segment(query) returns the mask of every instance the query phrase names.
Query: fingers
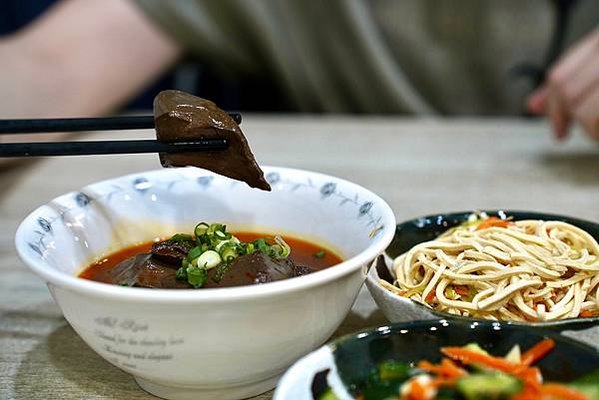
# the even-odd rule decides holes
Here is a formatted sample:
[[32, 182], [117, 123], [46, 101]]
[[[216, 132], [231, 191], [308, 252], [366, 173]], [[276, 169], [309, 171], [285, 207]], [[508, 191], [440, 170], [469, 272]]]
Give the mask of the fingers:
[[599, 134], [597, 132], [597, 122], [599, 115], [599, 29], [589, 35], [578, 45], [566, 54], [549, 72], [547, 80], [542, 88], [534, 92], [528, 99], [528, 107], [531, 112], [538, 115], [545, 114], [551, 122], [556, 138], [560, 140], [566, 137], [572, 121], [576, 121], [582, 125], [589, 135], [596, 138]]
[[554, 131], [556, 139], [561, 140], [565, 139], [567, 136], [571, 121], [570, 113], [567, 106], [563, 100], [563, 96], [558, 92], [559, 88], [551, 87], [548, 91], [547, 105], [545, 114], [548, 116]]
[[574, 118], [580, 123], [588, 134], [595, 140], [599, 140], [599, 88], [586, 96], [575, 109], [573, 113]]
[[[587, 58], [581, 59], [581, 62], [575, 70], [566, 69], [559, 64], [549, 72], [548, 84], [551, 88], [557, 89], [563, 100], [570, 109], [574, 109], [579, 102], [595, 87], [599, 84], [599, 57], [595, 54], [589, 53]], [[599, 52], [599, 45], [595, 51]]]
[[548, 94], [548, 88], [544, 85], [538, 89], [533, 92], [529, 97], [527, 101], [527, 108], [529, 112], [535, 115], [542, 115], [545, 113]]

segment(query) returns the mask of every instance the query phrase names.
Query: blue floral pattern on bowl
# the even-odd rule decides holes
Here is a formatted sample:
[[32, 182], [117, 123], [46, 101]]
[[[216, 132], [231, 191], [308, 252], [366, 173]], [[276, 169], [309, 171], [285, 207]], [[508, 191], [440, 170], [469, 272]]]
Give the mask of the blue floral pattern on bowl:
[[[40, 229], [36, 230], [37, 238], [27, 244], [43, 259], [47, 248], [46, 236], [53, 234], [53, 225], [58, 221], [64, 225], [65, 216], [75, 213], [87, 213], [92, 204], [110, 205], [125, 198], [130, 198], [136, 194], [143, 197], [150, 195], [157, 199], [155, 193], [162, 191], [171, 192], [177, 190], [181, 184], [191, 184], [203, 191], [211, 191], [226, 179], [215, 180], [215, 175], [180, 173], [164, 181], [161, 174], [150, 173], [146, 175], [138, 175], [129, 180], [124, 180], [129, 184], [111, 184], [108, 190], [97, 192], [89, 190], [74, 192], [68, 207], [62, 206], [58, 216], [51, 218], [38, 217], [37, 222]], [[267, 173], [266, 178], [277, 192], [285, 192], [296, 193], [300, 190], [314, 192], [320, 201], [338, 201], [337, 206], [345, 208], [355, 209], [355, 218], [359, 220], [364, 219], [369, 231], [369, 239], [373, 240], [383, 231], [384, 225], [373, 201], [361, 198], [358, 193], [344, 193], [335, 182], [324, 182], [316, 185], [309, 176], [306, 180], [299, 180], [286, 174], [284, 169]]]

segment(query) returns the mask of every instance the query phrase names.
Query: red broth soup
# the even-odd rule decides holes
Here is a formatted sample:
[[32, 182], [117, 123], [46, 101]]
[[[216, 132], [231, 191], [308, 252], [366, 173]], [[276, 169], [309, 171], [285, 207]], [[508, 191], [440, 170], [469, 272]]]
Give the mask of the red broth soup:
[[[199, 254], [197, 237], [182, 235], [182, 241], [173, 240], [177, 235], [172, 238], [158, 242], [148, 242], [122, 249], [88, 266], [79, 276], [84, 279], [116, 285], [147, 288], [180, 289], [230, 287], [266, 283], [301, 276], [327, 268], [343, 261], [335, 252], [309, 241], [289, 236], [282, 238], [256, 232], [225, 232], [226, 242], [234, 239], [237, 246], [233, 249], [238, 253], [245, 253], [240, 248], [246, 245], [245, 254], [223, 260], [228, 249], [218, 245], [212, 250], [207, 250], [205, 245], [200, 256], [193, 255], [195, 250]], [[210, 268], [197, 268], [202, 257], [209, 254], [221, 259], [221, 263]], [[283, 258], [280, 254], [273, 254], [272, 248], [276, 248], [279, 239], [274, 238], [280, 238], [290, 249], [288, 256]], [[208, 266], [211, 257], [203, 257], [209, 260], [204, 266]]]

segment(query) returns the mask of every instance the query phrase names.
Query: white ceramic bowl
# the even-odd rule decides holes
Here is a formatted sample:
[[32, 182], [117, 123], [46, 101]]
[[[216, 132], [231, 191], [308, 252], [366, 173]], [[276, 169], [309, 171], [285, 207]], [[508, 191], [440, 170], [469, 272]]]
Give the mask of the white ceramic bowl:
[[[344, 319], [365, 279], [368, 265], [391, 241], [395, 228], [394, 216], [389, 206], [375, 194], [355, 184], [323, 174], [285, 168], [265, 167], [265, 173], [273, 188], [271, 193], [251, 189], [244, 184], [195, 168], [158, 170], [107, 180], [61, 196], [32, 212], [21, 224], [16, 235], [16, 247], [24, 262], [45, 281], [68, 322], [87, 344], [108, 361], [133, 375], [142, 388], [161, 397], [177, 399], [231, 399], [252, 396], [273, 388], [280, 374], [296, 360], [325, 342]], [[197, 221], [224, 222], [231, 227], [276, 231], [310, 239], [338, 251], [345, 261], [338, 265], [310, 275], [268, 284], [231, 288], [191, 290], [159, 290], [121, 287], [84, 280], [76, 276], [81, 269], [100, 257], [126, 246], [183, 231], [191, 231]]]

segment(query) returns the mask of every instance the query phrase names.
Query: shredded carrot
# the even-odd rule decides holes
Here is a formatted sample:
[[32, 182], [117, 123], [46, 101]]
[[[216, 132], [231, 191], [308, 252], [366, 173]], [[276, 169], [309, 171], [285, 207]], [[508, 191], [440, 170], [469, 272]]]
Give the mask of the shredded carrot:
[[427, 303], [431, 303], [435, 298], [436, 297], [435, 292], [433, 289], [427, 296], [425, 299], [425, 300]]
[[454, 378], [450, 379], [446, 378], [436, 378], [431, 381], [431, 385], [436, 388], [443, 387], [454, 387], [456, 384], [458, 379]]
[[409, 391], [408, 400], [426, 400], [431, 393], [441, 387], [454, 387], [460, 378], [469, 375], [468, 371], [460, 366], [475, 364], [506, 373], [518, 378], [523, 384], [521, 392], [511, 397], [510, 400], [588, 400], [586, 396], [575, 390], [563, 385], [554, 383], [543, 384], [540, 368], [531, 366], [543, 357], [556, 346], [552, 339], [543, 339], [521, 355], [522, 363], [513, 363], [502, 358], [489, 355], [463, 347], [442, 347], [440, 352], [450, 358], [443, 358], [438, 365], [426, 360], [419, 361], [416, 367], [431, 374], [432, 380], [424, 384], [413, 378], [409, 383]]
[[532, 394], [538, 397], [540, 393], [540, 389], [542, 382], [542, 376], [539, 369], [535, 367], [531, 367], [526, 369], [520, 373], [516, 374], [517, 377], [521, 379], [524, 385], [523, 392], [525, 393]]
[[524, 389], [519, 393], [511, 397], [510, 400], [539, 400], [540, 395], [539, 394], [539, 393]]
[[465, 370], [461, 368], [451, 360], [446, 358], [444, 358], [441, 363], [442, 368], [443, 366], [444, 375], [448, 377], [449, 378], [456, 378], [464, 376], [468, 374], [469, 373]]
[[453, 286], [453, 288], [456, 293], [462, 296], [468, 296], [470, 293], [470, 288], [466, 286], [458, 285]]
[[562, 385], [553, 383], [549, 383], [541, 386], [541, 399], [545, 400], [588, 400], [587, 396], [577, 391]]
[[452, 361], [450, 359], [444, 358], [440, 364], [433, 364], [428, 361], [424, 360], [420, 361], [417, 366], [421, 369], [430, 373], [435, 374], [442, 380], [447, 379], [451, 380], [457, 378], [467, 375], [468, 373], [463, 369], [458, 366]]
[[514, 223], [511, 222], [506, 220], [503, 220], [496, 217], [489, 217], [489, 218], [485, 220], [478, 225], [477, 230], [487, 229], [488, 228], [495, 227], [499, 227], [506, 228]]
[[427, 372], [434, 373], [438, 374], [440, 367], [439, 365], [436, 365], [432, 363], [427, 360], [422, 360], [418, 362], [417, 367]]
[[585, 318], [592, 317], [599, 315], [599, 311], [583, 310], [579, 313], [579, 317]]
[[513, 374], [521, 372], [525, 369], [525, 366], [509, 362], [502, 358], [491, 356], [460, 347], [445, 347], [440, 350], [443, 354], [455, 360], [457, 360], [467, 365], [475, 363], [504, 372]]
[[410, 400], [427, 400], [426, 393], [427, 395], [427, 388], [416, 380], [412, 380], [410, 384], [410, 388], [409, 397]]
[[532, 347], [523, 353], [521, 359], [521, 363], [528, 366], [533, 364], [542, 358], [555, 347], [555, 342], [551, 339], [543, 339]]

